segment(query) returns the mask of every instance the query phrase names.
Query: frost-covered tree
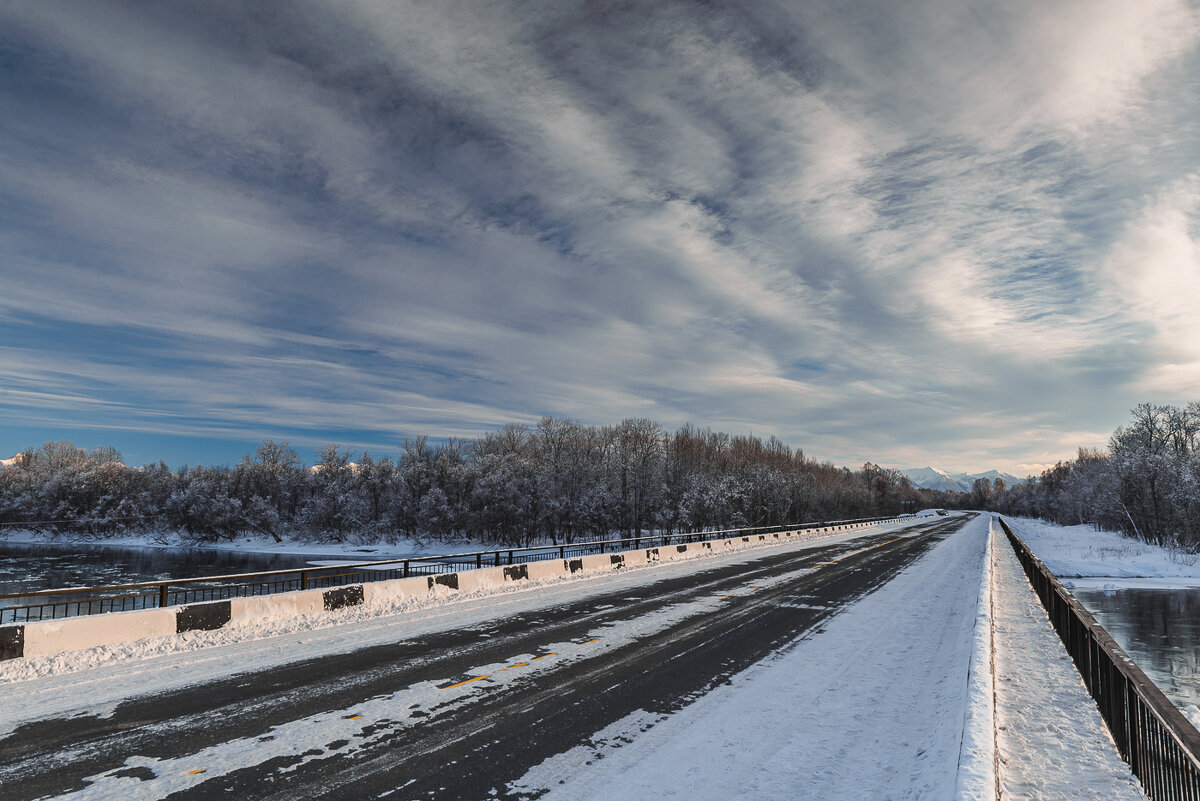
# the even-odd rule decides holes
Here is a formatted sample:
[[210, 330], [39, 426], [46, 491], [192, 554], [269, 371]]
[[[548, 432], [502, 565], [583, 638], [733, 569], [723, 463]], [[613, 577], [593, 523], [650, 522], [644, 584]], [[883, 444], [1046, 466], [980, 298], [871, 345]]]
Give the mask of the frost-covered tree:
[[[313, 468], [306, 467], [289, 443], [266, 440], [234, 466], [186, 467], [173, 471], [161, 463], [129, 468], [112, 449], [86, 450], [68, 442], [53, 442], [25, 451], [15, 462], [0, 469], [0, 523], [101, 536], [127, 531], [175, 531], [199, 541], [249, 534], [317, 539], [473, 538], [508, 545], [636, 535], [647, 530], [678, 531], [764, 525], [897, 513], [903, 500], [927, 499], [921, 506], [948, 505], [938, 494], [915, 490], [893, 472], [869, 463], [856, 471], [810, 460], [781, 441], [687, 426], [670, 433], [653, 421], [634, 417], [612, 426], [591, 426], [567, 419], [544, 418], [534, 427], [513, 423], [470, 440], [431, 441], [427, 436], [405, 440], [395, 459], [361, 454], [356, 463], [351, 452], [333, 444], [318, 449]], [[1195, 431], [1182, 427], [1181, 442], [1195, 441]]]

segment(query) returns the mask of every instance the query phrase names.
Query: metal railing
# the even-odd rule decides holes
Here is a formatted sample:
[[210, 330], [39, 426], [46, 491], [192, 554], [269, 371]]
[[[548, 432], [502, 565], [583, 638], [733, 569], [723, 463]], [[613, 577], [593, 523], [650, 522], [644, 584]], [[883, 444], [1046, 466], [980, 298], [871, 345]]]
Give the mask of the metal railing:
[[651, 549], [707, 541], [858, 524], [896, 521], [900, 518], [887, 517], [674, 534], [661, 534], [569, 544], [523, 547], [445, 555], [435, 555], [240, 574], [91, 587], [67, 588], [0, 595], [0, 624], [15, 623], [161, 607], [309, 589], [324, 588], [384, 580], [451, 573], [487, 567], [512, 565], [552, 559], [567, 559], [639, 548]]
[[1146, 794], [1156, 801], [1200, 801], [1200, 733], [1032, 552], [1004, 520], [1000, 518], [1000, 524], [1057, 631], [1078, 669], [1089, 692], [1095, 700], [1121, 755], [1141, 782]]

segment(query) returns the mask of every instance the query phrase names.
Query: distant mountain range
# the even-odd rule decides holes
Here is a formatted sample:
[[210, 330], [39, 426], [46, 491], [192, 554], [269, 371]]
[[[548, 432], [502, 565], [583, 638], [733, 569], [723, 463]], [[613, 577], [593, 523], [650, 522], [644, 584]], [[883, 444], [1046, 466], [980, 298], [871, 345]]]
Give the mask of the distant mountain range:
[[909, 479], [915, 487], [954, 492], [971, 492], [975, 479], [986, 478], [994, 482], [996, 478], [1002, 479], [1007, 486], [1024, 483], [1026, 479], [992, 469], [978, 474], [957, 473], [953, 474], [931, 467], [902, 469], [897, 472]]

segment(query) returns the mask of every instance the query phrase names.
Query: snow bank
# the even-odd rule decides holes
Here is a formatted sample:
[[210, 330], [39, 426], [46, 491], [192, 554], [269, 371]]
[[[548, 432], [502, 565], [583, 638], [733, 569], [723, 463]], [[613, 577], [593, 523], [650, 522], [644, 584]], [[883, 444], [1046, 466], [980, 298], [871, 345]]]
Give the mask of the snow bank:
[[992, 633], [992, 550], [995, 546], [995, 533], [989, 521], [988, 539], [984, 565], [979, 584], [967, 686], [967, 701], [964, 712], [963, 731], [955, 796], [956, 801], [982, 801], [997, 797], [994, 706], [995, 698]]
[[1144, 543], [1114, 532], [1098, 531], [1087, 525], [1065, 527], [1027, 518], [1007, 519], [1014, 531], [1058, 578], [1099, 577], [1149, 579], [1185, 579], [1174, 586], [1200, 586], [1200, 554], [1193, 554]]

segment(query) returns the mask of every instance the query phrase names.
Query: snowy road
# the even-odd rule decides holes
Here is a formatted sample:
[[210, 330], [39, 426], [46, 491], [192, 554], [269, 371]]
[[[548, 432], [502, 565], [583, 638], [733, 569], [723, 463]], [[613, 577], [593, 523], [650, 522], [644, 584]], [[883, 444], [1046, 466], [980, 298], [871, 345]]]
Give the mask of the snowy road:
[[[67, 682], [73, 693], [47, 694], [45, 720], [33, 713], [0, 741], [0, 796], [7, 800], [59, 797], [76, 799], [205, 798], [444, 798], [533, 797], [552, 788], [536, 776], [570, 777], [545, 768], [565, 754], [588, 752], [601, 732], [639, 721], [621, 740], [684, 708], [805, 636], [814, 645], [828, 620], [914, 564], [963, 524], [956, 517], [803, 549], [779, 548], [739, 561], [669, 570], [655, 582], [621, 579], [593, 582], [587, 595], [556, 603], [551, 592], [542, 608], [503, 605], [444, 620], [469, 620], [468, 628], [429, 627], [414, 636], [338, 652], [313, 634], [315, 658], [303, 660], [238, 659], [239, 649], [197, 651], [192, 657], [223, 673], [217, 680], [177, 687], [166, 674], [173, 667], [186, 675], [188, 662], [165, 660], [157, 668], [137, 667], [146, 692], [108, 704], [102, 681], [89, 697], [86, 676]], [[929, 566], [933, 576], [957, 569], [968, 596], [978, 577], [982, 545], [974, 539], [947, 552], [956, 562]], [[889, 627], [909, 612], [881, 616], [871, 648], [895, 648]], [[961, 717], [960, 703], [931, 695], [929, 701]], [[953, 777], [957, 749], [934, 771]], [[105, 682], [119, 683], [121, 676], [109, 670]], [[972, 609], [960, 610], [968, 631]], [[830, 730], [847, 722], [828, 720]], [[839, 670], [826, 660], [822, 670]]]

